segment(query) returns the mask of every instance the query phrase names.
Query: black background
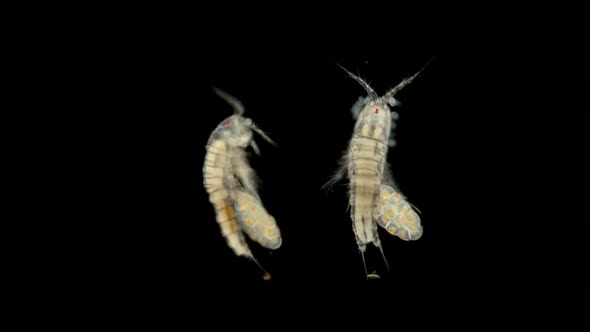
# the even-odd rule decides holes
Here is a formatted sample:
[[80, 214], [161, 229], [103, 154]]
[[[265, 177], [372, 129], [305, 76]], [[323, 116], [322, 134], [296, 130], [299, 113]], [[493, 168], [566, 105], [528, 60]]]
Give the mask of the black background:
[[[239, 288], [357, 287], [402, 288], [429, 287], [578, 287], [587, 285], [588, 222], [584, 213], [587, 164], [587, 67], [578, 66], [583, 55], [575, 52], [547, 53], [510, 44], [502, 48], [444, 44], [402, 46], [388, 43], [366, 45], [281, 43], [275, 47], [271, 38], [264, 43], [241, 39], [232, 44], [199, 39], [175, 48], [179, 39], [127, 45], [124, 37], [97, 52], [82, 46], [74, 52], [46, 52], [39, 62], [33, 52], [11, 66], [8, 77], [40, 80], [3, 81], [1, 126], [4, 200], [0, 236], [3, 287], [76, 287]], [[390, 150], [388, 159], [401, 190], [423, 213], [424, 236], [417, 242], [405, 242], [381, 232], [382, 243], [392, 271], [376, 281], [366, 281], [346, 208], [345, 186], [339, 185], [330, 194], [319, 189], [334, 171], [352, 133], [353, 121], [349, 108], [364, 91], [335, 64], [340, 64], [365, 78], [380, 95], [432, 59], [431, 63], [411, 85], [399, 93], [398, 146]], [[262, 181], [260, 194], [267, 209], [276, 219], [283, 236], [283, 246], [273, 254], [252, 243], [254, 254], [275, 278], [265, 283], [254, 264], [234, 256], [222, 237], [202, 183], [201, 169], [208, 135], [233, 110], [211, 91], [213, 84], [242, 100], [247, 114], [279, 144], [278, 150], [258, 139], [263, 154], [250, 160]]]

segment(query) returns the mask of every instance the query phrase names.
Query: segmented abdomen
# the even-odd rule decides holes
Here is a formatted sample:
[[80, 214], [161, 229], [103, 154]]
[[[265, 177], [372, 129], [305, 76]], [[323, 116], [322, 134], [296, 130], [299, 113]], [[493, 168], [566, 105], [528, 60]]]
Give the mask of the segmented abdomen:
[[204, 183], [205, 188], [209, 195], [209, 201], [213, 204], [216, 215], [216, 219], [226, 240], [229, 247], [234, 251], [236, 255], [251, 255], [250, 251], [241, 232], [237, 223], [235, 211], [230, 199], [229, 194], [224, 185], [224, 176], [228, 160], [227, 155], [227, 147], [224, 141], [220, 140], [212, 141], [208, 146], [203, 169]]
[[373, 209], [376, 196], [379, 192], [382, 180], [383, 172], [387, 150], [387, 140], [388, 132], [386, 135], [382, 127], [365, 123], [355, 127], [355, 134], [350, 144], [349, 157], [350, 162], [348, 169], [350, 184], [350, 194], [351, 216], [353, 220], [353, 229], [360, 249], [364, 250], [366, 244], [372, 242], [378, 241], [376, 233], [376, 224], [373, 220]]

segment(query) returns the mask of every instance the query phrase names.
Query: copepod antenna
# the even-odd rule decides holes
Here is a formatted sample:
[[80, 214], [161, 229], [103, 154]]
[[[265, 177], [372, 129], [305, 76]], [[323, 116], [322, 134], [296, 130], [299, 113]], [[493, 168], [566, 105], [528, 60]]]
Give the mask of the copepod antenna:
[[362, 79], [358, 76], [353, 74], [352, 73], [342, 66], [338, 64], [339, 67], [345, 71], [348, 75], [359, 83], [366, 91], [372, 100], [376, 100], [378, 97], [374, 90]]
[[223, 99], [234, 108], [234, 114], [242, 116], [245, 110], [245, 109], [242, 103], [237, 99], [228, 93], [218, 88], [214, 87], [213, 88], [214, 92]]

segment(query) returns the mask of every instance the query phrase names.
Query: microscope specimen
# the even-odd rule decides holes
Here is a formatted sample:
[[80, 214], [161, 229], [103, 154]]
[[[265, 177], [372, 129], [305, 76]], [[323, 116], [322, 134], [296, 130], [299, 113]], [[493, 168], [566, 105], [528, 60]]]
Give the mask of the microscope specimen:
[[241, 102], [227, 93], [219, 89], [214, 89], [217, 94], [234, 108], [234, 114], [221, 122], [211, 134], [206, 147], [206, 155], [203, 170], [204, 186], [209, 195], [209, 200], [214, 207], [217, 221], [228, 245], [236, 255], [245, 257], [257, 264], [264, 272], [263, 280], [270, 280], [271, 276], [258, 262], [254, 257], [245, 239], [244, 232], [252, 240], [269, 249], [276, 249], [280, 247], [282, 242], [280, 231], [274, 219], [265, 209], [257, 191], [257, 178], [255, 173], [248, 162], [246, 148], [250, 145], [258, 156], [261, 152], [253, 139], [253, 132], [260, 134], [263, 139], [274, 145], [277, 145], [248, 118], [243, 117], [244, 108]]
[[375, 274], [368, 274], [364, 256], [367, 244], [371, 243], [380, 250], [386, 265], [389, 267], [382, 248], [378, 233], [378, 225], [382, 227], [389, 233], [407, 241], [420, 239], [423, 231], [418, 214], [414, 210], [395, 184], [386, 161], [388, 148], [396, 145], [392, 131], [395, 127], [398, 114], [390, 109], [400, 104], [394, 97], [398, 92], [414, 80], [426, 66], [413, 76], [404, 80], [381, 97], [361, 78], [351, 73], [341, 66], [344, 70], [366, 90], [368, 96], [359, 98], [351, 110], [356, 121], [352, 137], [347, 150], [342, 158], [339, 169], [325, 186], [329, 188], [346, 176], [349, 186], [349, 201], [353, 229], [358, 247], [361, 253], [367, 277], [375, 278]]

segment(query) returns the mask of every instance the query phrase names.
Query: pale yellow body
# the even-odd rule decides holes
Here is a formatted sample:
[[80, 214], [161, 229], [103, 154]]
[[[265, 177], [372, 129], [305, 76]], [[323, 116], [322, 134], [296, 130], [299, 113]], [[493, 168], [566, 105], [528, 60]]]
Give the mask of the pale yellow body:
[[225, 237], [229, 247], [233, 250], [236, 255], [243, 256], [241, 255], [252, 256], [238, 225], [235, 210], [231, 199], [228, 192], [223, 185], [224, 174], [224, 170], [227, 166], [227, 147], [224, 141], [218, 140], [212, 142], [210, 146], [208, 147], [203, 170], [205, 187], [210, 196], [209, 199], [214, 207], [217, 221], [220, 227], [222, 235]]
[[381, 99], [374, 101], [366, 101], [358, 115], [353, 137], [350, 143], [348, 155], [348, 175], [350, 183], [350, 203], [352, 210], [353, 228], [360, 250], [364, 251], [367, 243], [373, 243], [380, 248], [380, 242], [377, 230], [377, 224], [386, 229], [390, 234], [395, 235], [404, 240], [417, 240], [422, 234], [422, 229], [419, 217], [402, 195], [386, 183], [393, 184], [393, 180], [384, 176], [392, 117], [392, 113], [387, 104]]
[[[229, 247], [239, 256], [244, 256], [259, 264], [253, 256], [247, 243], [244, 234], [267, 249], [278, 249], [282, 242], [280, 232], [274, 219], [263, 206], [257, 191], [256, 175], [248, 163], [246, 149], [249, 145], [258, 153], [258, 148], [253, 140], [253, 131], [257, 132], [266, 140], [274, 144], [270, 138], [254, 125], [252, 120], [241, 116], [244, 110], [240, 102], [229, 94], [217, 89], [216, 93], [234, 107], [236, 113], [220, 123], [212, 133], [207, 144], [205, 160], [203, 168], [204, 186], [209, 195], [209, 199], [215, 210], [216, 219]], [[264, 279], [269, 279], [270, 275], [265, 271]]]
[[376, 195], [379, 191], [382, 180], [385, 161], [385, 157], [387, 152], [387, 137], [385, 137], [383, 128], [374, 125], [376, 124], [369, 121], [361, 124], [353, 137], [350, 144], [349, 157], [350, 162], [349, 167], [350, 193], [351, 217], [353, 220], [353, 228], [360, 249], [364, 251], [367, 243], [372, 243], [379, 244], [376, 225], [374, 221], [373, 210]]
[[396, 113], [389, 109], [400, 104], [393, 96], [413, 80], [420, 72], [403, 81], [380, 98], [365, 81], [343, 68], [354, 79], [366, 89], [368, 97], [361, 98], [354, 104], [351, 110], [356, 121], [352, 138], [349, 144], [348, 150], [342, 161], [342, 166], [327, 184], [328, 188], [346, 175], [349, 181], [349, 202], [355, 237], [361, 254], [365, 252], [367, 244], [372, 243], [381, 250], [381, 245], [378, 233], [378, 224], [392, 234], [404, 240], [415, 240], [421, 237], [423, 231], [421, 226], [419, 217], [395, 186], [386, 166], [388, 148], [395, 145], [395, 141], [391, 137], [391, 129], [395, 127]]

